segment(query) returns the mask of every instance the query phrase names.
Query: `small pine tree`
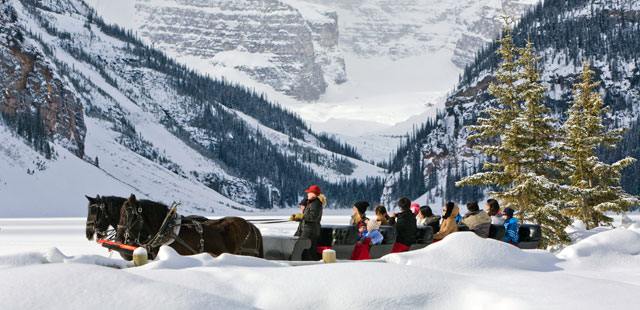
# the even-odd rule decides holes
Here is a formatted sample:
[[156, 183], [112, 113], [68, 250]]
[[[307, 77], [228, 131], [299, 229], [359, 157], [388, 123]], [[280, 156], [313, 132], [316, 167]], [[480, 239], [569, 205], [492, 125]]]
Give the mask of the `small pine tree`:
[[563, 126], [564, 138], [560, 149], [563, 161], [566, 165], [563, 174], [567, 177], [569, 190], [565, 194], [566, 213], [572, 217], [583, 221], [587, 229], [594, 228], [604, 224], [610, 224], [613, 220], [604, 213], [610, 211], [620, 213], [639, 203], [638, 198], [627, 193], [620, 187], [621, 170], [635, 162], [634, 158], [628, 157], [611, 164], [602, 163], [596, 155], [596, 148], [603, 146], [614, 149], [617, 143], [621, 141], [623, 130], [617, 129], [606, 131], [602, 121], [602, 114], [609, 113], [609, 108], [603, 108], [603, 100], [597, 89], [599, 82], [592, 82], [594, 73], [589, 67], [588, 61], [584, 61], [583, 70], [580, 75], [581, 82], [574, 84], [574, 99], [568, 113], [569, 117]]
[[99, 160], [97, 155], [95, 158], [95, 165], [96, 167], [100, 167], [99, 164]]

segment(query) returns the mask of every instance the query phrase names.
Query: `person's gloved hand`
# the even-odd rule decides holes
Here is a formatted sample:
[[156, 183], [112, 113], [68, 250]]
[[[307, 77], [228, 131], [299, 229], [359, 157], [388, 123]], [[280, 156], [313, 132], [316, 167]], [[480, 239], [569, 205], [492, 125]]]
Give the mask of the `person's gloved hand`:
[[290, 216], [289, 221], [301, 221], [303, 217], [303, 214], [301, 213], [297, 213], [295, 214]]

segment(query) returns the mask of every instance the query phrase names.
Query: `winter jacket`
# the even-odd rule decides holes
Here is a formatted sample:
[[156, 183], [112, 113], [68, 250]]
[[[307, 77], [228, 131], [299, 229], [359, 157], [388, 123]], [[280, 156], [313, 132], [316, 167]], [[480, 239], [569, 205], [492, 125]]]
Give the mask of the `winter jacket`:
[[365, 234], [365, 238], [369, 238], [371, 239], [371, 243], [375, 245], [376, 244], [380, 244], [383, 240], [384, 238], [382, 234], [376, 229], [377, 230], [366, 231]]
[[365, 214], [359, 215], [361, 214], [357, 213], [351, 216], [350, 225], [357, 225], [361, 222], [368, 220], [368, 219]]
[[433, 231], [434, 234], [438, 232], [440, 228], [440, 223], [441, 216], [435, 216], [435, 215], [430, 217], [417, 220], [417, 225], [420, 226], [428, 226], [432, 227]]
[[448, 235], [454, 232], [458, 232], [457, 225], [455, 218], [459, 215], [459, 209], [457, 205], [455, 205], [450, 215], [447, 219], [443, 219], [439, 232], [434, 235], [434, 240], [440, 240], [444, 238]]
[[396, 218], [392, 217], [389, 224], [395, 226], [397, 233], [396, 242], [409, 246], [415, 243], [416, 236], [417, 232], [417, 228], [415, 215], [409, 210], [396, 214]]
[[420, 226], [427, 226], [432, 223], [436, 222], [436, 223], [440, 221], [441, 216], [437, 216], [433, 215], [435, 216], [428, 217], [421, 219], [417, 219], [417, 225]]
[[462, 221], [462, 217], [459, 213], [455, 218], [455, 220], [456, 224], [460, 224], [461, 219]]
[[465, 215], [462, 220], [462, 223], [468, 227], [480, 237], [487, 238], [489, 234], [491, 224], [491, 220], [484, 210], [480, 210], [478, 211], [473, 211], [466, 214]]
[[321, 229], [320, 223], [322, 217], [323, 207], [326, 203], [324, 195], [320, 195], [317, 197], [307, 201], [303, 212], [303, 216], [300, 222], [297, 230], [294, 236], [298, 236], [301, 238], [306, 238], [311, 240], [313, 245], [315, 245], [315, 242], [320, 235]]
[[516, 245], [519, 241], [519, 236], [518, 232], [519, 228], [519, 223], [517, 219], [515, 218], [509, 218], [511, 219], [507, 219], [504, 221], [505, 231], [506, 229], [504, 241], [507, 242], [511, 242]]

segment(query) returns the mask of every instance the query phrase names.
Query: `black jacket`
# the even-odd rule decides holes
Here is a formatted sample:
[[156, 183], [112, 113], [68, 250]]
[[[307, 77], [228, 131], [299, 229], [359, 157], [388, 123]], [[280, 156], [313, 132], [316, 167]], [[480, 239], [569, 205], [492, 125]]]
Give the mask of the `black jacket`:
[[321, 228], [320, 224], [322, 216], [322, 208], [323, 210], [322, 202], [318, 198], [314, 198], [314, 199], [307, 201], [306, 206], [303, 212], [303, 217], [299, 224], [298, 228], [294, 236], [298, 236], [301, 238], [306, 238], [311, 240], [314, 245], [316, 240], [320, 236]]
[[410, 246], [415, 243], [417, 231], [416, 218], [414, 214], [409, 210], [401, 213], [396, 214], [397, 219], [392, 217], [390, 220], [391, 225], [395, 226], [397, 232], [396, 241], [405, 245]]

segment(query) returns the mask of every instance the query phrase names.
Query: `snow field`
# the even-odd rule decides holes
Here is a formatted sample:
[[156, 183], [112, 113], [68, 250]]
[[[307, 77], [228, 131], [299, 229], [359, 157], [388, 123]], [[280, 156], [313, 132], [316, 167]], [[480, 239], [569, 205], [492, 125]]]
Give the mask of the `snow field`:
[[[340, 263], [290, 267], [283, 263], [225, 254], [215, 259], [207, 255], [179, 256], [169, 247], [162, 248], [157, 259], [145, 266], [120, 270], [108, 267], [128, 265], [119, 258], [108, 258], [103, 255], [83, 254], [68, 256], [56, 248], [24, 245], [21, 253], [7, 254], [6, 242], [19, 241], [27, 235], [36, 239], [49, 237], [51, 242], [64, 233], [54, 228], [60, 225], [73, 229], [78, 238], [72, 242], [90, 247], [84, 236], [84, 221], [80, 219], [37, 220], [27, 219], [0, 219], [0, 309], [44, 308], [49, 309], [105, 309], [124, 308], [189, 309], [202, 307], [232, 309], [387, 309], [391, 308], [406, 309], [446, 308], [456, 309], [633, 309], [638, 303], [634, 297], [640, 285], [640, 223], [635, 223], [625, 228], [602, 228], [587, 232], [578, 228], [572, 234], [578, 241], [556, 255], [540, 250], [524, 250], [493, 240], [482, 239], [471, 233], [456, 233], [438, 243], [418, 251], [388, 255], [377, 261]], [[348, 216], [328, 216], [326, 223], [347, 222]], [[283, 231], [295, 229], [295, 224], [289, 223], [278, 228]]]

